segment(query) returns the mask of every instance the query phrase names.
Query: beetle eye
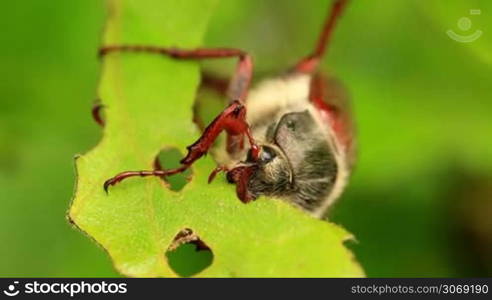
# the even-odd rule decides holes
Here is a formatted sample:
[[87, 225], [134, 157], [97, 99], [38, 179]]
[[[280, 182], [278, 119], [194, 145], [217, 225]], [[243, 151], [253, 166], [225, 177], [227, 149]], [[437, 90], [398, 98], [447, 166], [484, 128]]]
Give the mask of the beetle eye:
[[263, 149], [262, 150], [260, 156], [260, 160], [263, 162], [269, 162], [275, 158], [276, 157], [276, 153], [275, 152], [272, 148], [265, 146], [261, 148]]

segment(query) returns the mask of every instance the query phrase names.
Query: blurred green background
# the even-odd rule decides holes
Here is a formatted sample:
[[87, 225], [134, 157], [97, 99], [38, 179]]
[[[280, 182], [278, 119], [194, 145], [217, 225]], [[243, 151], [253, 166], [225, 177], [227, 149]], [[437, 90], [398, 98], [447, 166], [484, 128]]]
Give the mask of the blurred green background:
[[[359, 138], [359, 160], [348, 189], [332, 210], [330, 218], [353, 233], [359, 241], [349, 244], [369, 276], [492, 276], [492, 2], [486, 0], [424, 1], [361, 1], [353, 0], [341, 22], [323, 66], [324, 70], [342, 79], [352, 96]], [[100, 129], [91, 119], [90, 110], [95, 94], [100, 64], [96, 56], [106, 11], [102, 0], [31, 0], [27, 1], [3, 1], [0, 12], [0, 77], [0, 240], [0, 276], [117, 276], [107, 255], [93, 242], [68, 224], [65, 217], [72, 195], [75, 179], [73, 156], [94, 147], [100, 138]], [[211, 21], [205, 44], [211, 46], [231, 46], [244, 48], [254, 55], [258, 76], [284, 70], [312, 47], [328, 6], [329, 0], [282, 1], [268, 0], [221, 1]], [[460, 43], [445, 35], [449, 29], [465, 36], [482, 29], [483, 35], [473, 43]], [[232, 62], [204, 64], [222, 74], [231, 74]], [[466, 16], [473, 22], [467, 31], [460, 29], [456, 22]], [[481, 15], [470, 15], [470, 9], [481, 9]]]

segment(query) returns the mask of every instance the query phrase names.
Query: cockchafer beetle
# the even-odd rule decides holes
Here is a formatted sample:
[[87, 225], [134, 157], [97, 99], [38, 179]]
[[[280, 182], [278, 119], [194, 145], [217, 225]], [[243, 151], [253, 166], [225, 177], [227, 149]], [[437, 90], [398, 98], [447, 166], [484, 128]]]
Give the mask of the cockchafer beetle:
[[[202, 84], [214, 86], [230, 99], [229, 104], [203, 131], [201, 137], [194, 143], [187, 147], [188, 153], [180, 162], [181, 166], [174, 169], [122, 172], [104, 182], [104, 190], [127, 178], [135, 176], [168, 176], [182, 172], [209, 151], [214, 142], [221, 132], [227, 132], [227, 140], [222, 155], [214, 155], [219, 165], [210, 175], [209, 182], [220, 172], [225, 171], [228, 182], [236, 184], [237, 197], [245, 204], [262, 195], [283, 199], [320, 218], [344, 189], [354, 161], [354, 134], [345, 91], [338, 81], [319, 72], [318, 67], [325, 53], [336, 24], [349, 0], [334, 0], [315, 48], [311, 54], [303, 58], [285, 73], [262, 81], [250, 91], [253, 68], [251, 56], [242, 50], [231, 48], [200, 48], [191, 50], [140, 45], [111, 45], [102, 47], [99, 54], [103, 56], [115, 52], [143, 52], [164, 55], [183, 60], [197, 60], [236, 57], [238, 61], [234, 75], [228, 84], [219, 79], [206, 76], [202, 76]], [[100, 105], [92, 110], [97, 121], [103, 123], [99, 115]], [[245, 137], [249, 143], [249, 149], [244, 144]]]

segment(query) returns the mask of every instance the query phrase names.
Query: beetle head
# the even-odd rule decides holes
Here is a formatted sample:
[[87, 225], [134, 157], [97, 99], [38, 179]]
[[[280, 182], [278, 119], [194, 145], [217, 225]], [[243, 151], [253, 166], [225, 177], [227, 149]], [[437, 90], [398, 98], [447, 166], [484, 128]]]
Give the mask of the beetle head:
[[270, 196], [286, 198], [306, 209], [313, 210], [318, 207], [332, 190], [338, 171], [334, 150], [316, 122], [308, 111], [285, 114], [279, 122], [272, 124], [267, 135], [267, 142], [261, 145], [259, 157], [255, 158], [251, 150], [248, 152], [247, 159], [235, 168], [228, 172], [227, 177], [230, 182], [236, 184], [238, 197], [244, 202], [248, 202], [263, 194]]
[[237, 193], [239, 198], [245, 202], [255, 199], [262, 194], [273, 196], [283, 194], [288, 190], [292, 182], [293, 176], [291, 168], [287, 159], [278, 146], [271, 144], [260, 145], [260, 153], [257, 159], [253, 156], [251, 149], [248, 153], [247, 160], [228, 172], [227, 177], [228, 181], [237, 185]]

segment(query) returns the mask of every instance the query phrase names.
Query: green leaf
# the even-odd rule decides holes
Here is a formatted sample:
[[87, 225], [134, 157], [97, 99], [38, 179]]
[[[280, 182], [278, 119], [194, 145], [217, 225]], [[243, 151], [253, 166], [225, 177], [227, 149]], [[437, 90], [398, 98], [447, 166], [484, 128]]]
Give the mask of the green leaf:
[[[105, 106], [106, 124], [102, 141], [90, 152], [75, 159], [78, 175], [75, 195], [69, 214], [71, 221], [101, 245], [109, 254], [117, 270], [125, 275], [138, 277], [192, 275], [198, 270], [193, 270], [192, 260], [196, 258], [196, 264], [205, 267], [204, 260], [212, 258], [212, 263], [196, 276], [238, 276], [363, 276], [363, 271], [342, 243], [352, 236], [338, 226], [312, 217], [282, 201], [262, 198], [245, 206], [235, 197], [235, 189], [219, 176], [213, 184], [207, 185], [208, 174], [215, 165], [211, 157], [203, 158], [193, 166], [191, 181], [179, 192], [173, 191], [160, 178], [140, 178], [130, 179], [111, 188], [107, 196], [102, 187], [104, 180], [124, 170], [152, 169], [155, 158], [162, 149], [171, 147], [182, 150], [200, 135], [192, 122], [192, 107], [199, 79], [199, 65], [195, 62], [186, 62], [149, 54], [113, 53], [104, 58], [99, 94]], [[188, 1], [127, 0], [110, 2], [104, 44], [116, 44], [133, 43], [164, 46], [195, 47], [200, 45], [207, 23], [216, 4], [216, 0]], [[174, 251], [167, 251], [176, 235], [185, 228], [191, 229], [211, 250], [211, 256], [181, 247]], [[204, 257], [192, 257], [198, 253]]]

